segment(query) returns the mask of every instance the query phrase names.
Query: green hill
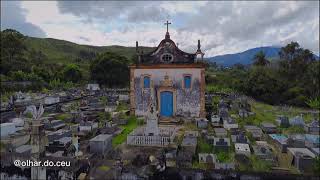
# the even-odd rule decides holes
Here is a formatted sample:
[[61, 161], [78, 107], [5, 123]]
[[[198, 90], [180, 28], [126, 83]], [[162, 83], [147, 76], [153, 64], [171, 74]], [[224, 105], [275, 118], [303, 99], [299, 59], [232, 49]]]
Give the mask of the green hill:
[[[124, 58], [119, 57], [120, 61], [125, 61], [126, 65], [131, 64], [136, 52], [136, 47], [115, 46], [94, 46], [77, 44], [72, 42], [50, 38], [40, 38], [24, 36], [24, 35], [15, 30], [10, 29], [1, 31], [1, 52], [5, 52], [5, 56], [1, 56], [1, 61], [3, 62], [0, 67], [1, 71], [0, 75], [1, 81], [32, 81], [41, 83], [45, 82], [48, 83], [56, 81], [63, 81], [61, 84], [69, 82], [68, 78], [72, 76], [78, 76], [78, 80], [70, 80], [73, 82], [84, 82], [90, 80], [90, 63], [100, 54], [107, 52], [115, 53], [115, 54], [126, 57], [129, 61]], [[149, 47], [140, 47], [138, 48], [144, 52], [150, 52], [155, 48]]]
[[[74, 62], [78, 60], [85, 62], [87, 62], [93, 59], [99, 53], [110, 51], [108, 52], [114, 52], [124, 56], [130, 59], [135, 53], [135, 47], [115, 46], [98, 46], [82, 45], [67, 41], [49, 38], [41, 38], [27, 37], [25, 41], [26, 46], [29, 51], [33, 49], [36, 51], [40, 51], [47, 57], [46, 59], [50, 62], [63, 63], [67, 63]], [[140, 47], [145, 52], [149, 52], [154, 49], [150, 47]]]

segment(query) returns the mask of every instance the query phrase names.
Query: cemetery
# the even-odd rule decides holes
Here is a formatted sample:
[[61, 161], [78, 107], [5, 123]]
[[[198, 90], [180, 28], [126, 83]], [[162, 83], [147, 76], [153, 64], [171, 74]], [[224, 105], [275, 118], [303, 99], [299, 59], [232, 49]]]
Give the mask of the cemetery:
[[[312, 176], [316, 173], [313, 168], [319, 160], [320, 139], [319, 134], [319, 118], [312, 113], [301, 108], [285, 109], [279, 106], [268, 105], [247, 96], [233, 93], [211, 93], [205, 89], [206, 81], [205, 66], [200, 40], [197, 41], [197, 48], [194, 53], [188, 53], [181, 50], [171, 38], [168, 29], [170, 22], [166, 21], [167, 31], [164, 38], [154, 50], [148, 53], [143, 53], [143, 47], [136, 42], [135, 52], [138, 60], [128, 67], [130, 72], [128, 79], [130, 85], [128, 89], [109, 88], [92, 81], [75, 89], [41, 92], [14, 92], [7, 101], [1, 102], [1, 122], [1, 177], [12, 176], [9, 172], [13, 167], [16, 173], [14, 177], [37, 179], [54, 179], [58, 176], [62, 179], [145, 179], [176, 170], [181, 178], [205, 179], [225, 175], [246, 177], [241, 173], [289, 173], [295, 175], [308, 175]], [[65, 167], [15, 167], [11, 160], [18, 159], [27, 160], [30, 156], [33, 160], [69, 161], [73, 166]], [[26, 170], [29, 174], [23, 175]]]
[[[255, 106], [256, 102], [252, 102], [253, 113], [247, 116], [242, 113], [237, 114], [234, 107], [230, 107], [226, 98], [212, 105], [218, 107], [215, 115], [208, 118], [180, 118], [180, 123], [173, 121], [169, 123], [161, 115], [154, 104], [149, 105], [148, 112], [141, 116], [129, 115], [130, 105], [122, 93], [122, 99], [114, 99], [114, 95], [104, 96], [103, 89], [91, 85], [89, 90], [96, 93], [78, 96], [71, 101], [48, 102], [48, 97], [45, 102], [40, 99], [35, 100], [33, 105], [31, 98], [24, 111], [20, 111], [16, 117], [1, 120], [1, 154], [8, 157], [2, 160], [7, 167], [9, 158], [24, 157], [34, 153], [33, 146], [27, 142], [36, 143], [40, 150], [38, 158], [53, 159], [67, 159], [74, 164], [73, 168], [47, 169], [46, 172], [38, 170], [41, 176], [52, 176], [47, 172], [55, 172], [64, 177], [74, 177], [90, 173], [89, 168], [83, 169], [89, 163], [94, 166], [108, 161], [106, 172], [114, 171], [121, 174], [121, 177], [141, 176], [135, 171], [129, 171], [133, 174], [120, 173], [119, 169], [137, 167], [131, 164], [139, 157], [154, 158], [153, 162], [145, 159], [144, 166], [156, 166], [157, 171], [162, 171], [166, 168], [186, 168], [208, 170], [233, 170], [246, 171], [246, 164], [253, 166], [258, 163], [268, 171], [279, 171], [279, 169], [287, 169], [293, 173], [312, 174], [312, 164], [319, 153], [320, 142], [318, 132], [319, 120], [313, 119], [303, 120], [302, 116], [292, 115], [287, 116], [275, 115], [269, 119], [252, 123], [252, 118], [257, 117], [262, 111], [256, 111], [260, 105]], [[305, 133], [297, 132], [292, 133], [289, 129], [296, 126], [301, 127]], [[104, 165], [90, 168], [100, 172]], [[60, 104], [63, 108], [51, 109], [52, 105]], [[25, 132], [29, 129], [37, 133], [29, 135]], [[18, 97], [24, 97], [23, 93], [19, 92]], [[253, 171], [262, 171], [262, 169], [256, 169]], [[80, 160], [75, 163], [74, 158]]]

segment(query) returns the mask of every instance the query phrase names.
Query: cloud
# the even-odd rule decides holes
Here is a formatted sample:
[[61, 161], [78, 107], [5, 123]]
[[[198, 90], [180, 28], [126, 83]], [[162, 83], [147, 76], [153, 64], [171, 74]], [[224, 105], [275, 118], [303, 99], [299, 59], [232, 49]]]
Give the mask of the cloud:
[[80, 44], [97, 45], [106, 45], [107, 41], [106, 40], [105, 33], [98, 28], [100, 26], [97, 24], [87, 24], [81, 23], [81, 18], [73, 15], [68, 15], [60, 13], [57, 7], [57, 2], [53, 1], [22, 1], [22, 7], [27, 10], [26, 17], [27, 21], [32, 22], [39, 27], [45, 31], [48, 37], [57, 39], [61, 39], [73, 42]]
[[[315, 20], [319, 20], [319, 2], [295, 2], [297, 1], [268, 2], [260, 1], [256, 2], [234, 1], [235, 2], [228, 1], [222, 2], [218, 1], [210, 2], [157, 2], [141, 1], [135, 2], [131, 1], [127, 2], [119, 1], [121, 2], [83, 2], [75, 4], [69, 1], [59, 1], [58, 6], [62, 13], [72, 14], [88, 21], [102, 21], [122, 24], [135, 24], [128, 29], [137, 33], [137, 24], [144, 26], [149, 29], [150, 24], [162, 24], [164, 20], [169, 19], [174, 20], [170, 32], [173, 33], [177, 29], [176, 41], [179, 41], [179, 47], [191, 50], [194, 48], [193, 40], [201, 39], [203, 51], [204, 49], [207, 55], [214, 55], [241, 51], [258, 46], [283, 45], [289, 41], [299, 41], [303, 47], [311, 49], [315, 52], [319, 52], [319, 39], [313, 37], [318, 37], [319, 23], [314, 24]], [[148, 45], [154, 37], [144, 37], [149, 39], [144, 42]], [[124, 33], [130, 33], [126, 27]], [[162, 27], [154, 25], [154, 29]]]
[[96, 45], [113, 45], [134, 46], [137, 40], [141, 46], [156, 46], [164, 37], [166, 29], [163, 24], [168, 18], [172, 23], [169, 28], [171, 38], [177, 43], [181, 49], [191, 53], [197, 50], [197, 39], [201, 40], [201, 47], [207, 57], [229, 53], [235, 53], [259, 46], [284, 45], [291, 41], [298, 41], [302, 47], [310, 49], [319, 54], [319, 2], [273, 1], [269, 2], [259, 1], [255, 2], [235, 1], [211, 1], [207, 2], [203, 1], [198, 2], [166, 1], [153, 2], [148, 1], [49, 1], [22, 1], [22, 11], [5, 11], [7, 17], [14, 15], [12, 22], [27, 22], [45, 32], [48, 37], [66, 40], [81, 44]]
[[158, 2], [144, 1], [93, 1], [95, 2], [89, 1], [82, 1], [78, 2], [70, 1], [58, 1], [58, 7], [61, 13], [66, 14], [71, 14], [84, 18], [82, 19], [89, 22], [96, 21], [100, 21], [100, 22], [104, 21], [115, 20], [115, 19], [134, 23], [137, 22], [152, 22], [161, 20], [166, 18], [169, 16], [169, 12], [164, 8], [157, 6]]
[[[181, 32], [200, 32], [204, 37], [210, 34], [215, 34], [216, 41], [212, 41], [212, 43], [220, 44], [224, 44], [225, 48], [238, 46], [237, 50], [244, 50], [249, 47], [240, 45], [245, 42], [252, 47], [263, 45], [284, 45], [283, 43], [289, 41], [287, 40], [301, 42], [303, 47], [311, 49], [316, 52], [319, 52], [319, 46], [314, 44], [319, 44], [319, 2], [290, 2], [286, 1], [280, 2], [245, 2], [241, 1], [227, 2], [209, 2], [202, 8], [201, 12], [191, 17], [184, 26], [178, 29]], [[213, 49], [218, 47], [212, 46]], [[225, 53], [225, 51], [220, 53]]]
[[21, 7], [21, 3], [16, 1], [1, 1], [1, 30], [8, 29], [15, 29], [19, 31], [25, 35], [37, 37], [45, 37], [46, 33], [40, 28], [32, 23], [28, 22], [27, 22], [25, 17], [26, 11], [22, 8]]
[[171, 16], [169, 14], [164, 8], [152, 6], [149, 7], [143, 6], [141, 7], [136, 7], [136, 9], [128, 12], [127, 19], [130, 22], [137, 22], [137, 23], [146, 21], [149, 22], [161, 22]]

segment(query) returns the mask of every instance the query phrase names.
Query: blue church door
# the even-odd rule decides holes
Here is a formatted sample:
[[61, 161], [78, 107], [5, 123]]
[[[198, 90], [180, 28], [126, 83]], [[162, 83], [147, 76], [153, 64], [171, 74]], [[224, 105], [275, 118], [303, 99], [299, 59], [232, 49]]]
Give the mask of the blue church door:
[[169, 117], [173, 115], [173, 93], [169, 91], [165, 91], [161, 92], [160, 96], [161, 100], [160, 113], [161, 116]]

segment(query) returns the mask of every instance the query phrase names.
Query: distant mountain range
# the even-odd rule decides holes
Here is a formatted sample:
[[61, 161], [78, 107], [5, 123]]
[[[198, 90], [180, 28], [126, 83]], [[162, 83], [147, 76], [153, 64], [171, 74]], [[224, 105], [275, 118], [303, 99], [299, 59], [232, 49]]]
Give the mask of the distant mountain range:
[[[228, 54], [222, 55], [206, 58], [208, 62], [215, 62], [219, 65], [225, 66], [227, 67], [237, 64], [249, 65], [253, 63], [254, 57], [258, 52], [263, 51], [265, 54], [267, 59], [271, 60], [273, 59], [277, 59], [279, 56], [279, 52], [281, 49], [281, 47], [269, 46], [265, 47], [259, 47], [250, 49], [243, 52], [232, 54]], [[315, 55], [315, 58], [319, 60], [319, 57]]]
[[[117, 45], [107, 46], [98, 46], [82, 45], [67, 41], [49, 38], [40, 38], [28, 37], [25, 42], [28, 49], [34, 49], [42, 52], [46, 56], [48, 61], [54, 62], [65, 63], [75, 62], [76, 59], [82, 59], [87, 62], [93, 59], [99, 53], [106, 52], [106, 51], [118, 53], [127, 57], [127, 58], [131, 58], [135, 53], [135, 47], [115, 46]], [[242, 64], [247, 65], [251, 64], [256, 53], [263, 51], [268, 59], [276, 59], [280, 50], [280, 47], [268, 46], [270, 47], [259, 47], [247, 50], [239, 53], [222, 55], [206, 58], [207, 61], [211, 62], [215, 62], [219, 65], [227, 66], [231, 66], [238, 63]], [[146, 53], [152, 51], [155, 47], [139, 47]], [[317, 60], [320, 58], [316, 56]]]

